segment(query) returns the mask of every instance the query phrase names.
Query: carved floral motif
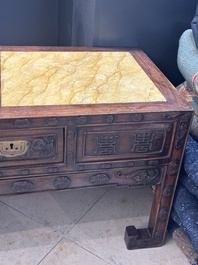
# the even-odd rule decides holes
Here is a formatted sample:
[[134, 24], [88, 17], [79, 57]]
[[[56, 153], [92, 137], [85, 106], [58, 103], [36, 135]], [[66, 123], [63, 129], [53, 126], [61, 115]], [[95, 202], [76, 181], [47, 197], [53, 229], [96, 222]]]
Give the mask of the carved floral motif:
[[75, 132], [73, 131], [68, 131], [68, 137], [69, 139], [73, 139], [75, 135]]
[[14, 122], [14, 126], [18, 128], [23, 128], [31, 126], [30, 125], [30, 120], [28, 119], [16, 119]]
[[77, 168], [78, 171], [80, 171], [84, 170], [84, 166], [82, 165], [78, 165]]
[[103, 169], [107, 169], [112, 168], [112, 164], [110, 163], [106, 163], [108, 164], [102, 164], [101, 167]]
[[56, 135], [52, 135], [50, 136], [46, 136], [37, 138], [31, 141], [29, 150], [25, 156], [26, 157], [36, 158], [37, 157], [50, 157], [56, 155], [56, 147], [55, 149], [56, 143]]
[[147, 162], [149, 163], [148, 164], [152, 166], [155, 166], [159, 164], [159, 161], [157, 160], [151, 160]]
[[53, 126], [58, 124], [58, 119], [56, 118], [48, 118], [47, 120], [47, 124]]
[[54, 184], [55, 188], [60, 189], [65, 189], [70, 185], [71, 181], [69, 177], [61, 176], [59, 177], [58, 177], [54, 180]]
[[160, 210], [158, 216], [159, 220], [161, 221], [165, 221], [167, 219], [168, 215], [168, 210], [165, 208], [164, 208]]
[[89, 178], [89, 182], [94, 185], [100, 185], [105, 184], [109, 182], [110, 178], [107, 174], [101, 173], [94, 175]]
[[105, 117], [105, 121], [108, 123], [112, 123], [114, 120], [114, 116], [112, 115], [108, 115]]
[[74, 153], [70, 151], [67, 153], [67, 158], [70, 163], [72, 162], [74, 157]]
[[174, 187], [172, 186], [168, 187], [165, 187], [163, 191], [163, 195], [164, 197], [168, 197], [172, 196], [172, 195], [174, 191]]
[[179, 160], [174, 160], [170, 162], [168, 168], [168, 174], [172, 176], [173, 175], [177, 174], [177, 173], [179, 169], [179, 164], [180, 164]]
[[83, 124], [87, 123], [87, 117], [85, 116], [80, 116], [76, 118], [77, 125], [78, 124]]
[[135, 164], [135, 162], [128, 162], [127, 166], [128, 165], [130, 167], [134, 166]]
[[34, 185], [31, 181], [23, 180], [25, 181], [18, 181], [13, 183], [12, 186], [12, 190], [17, 193], [29, 192], [30, 191], [33, 189]]
[[131, 114], [130, 116], [130, 120], [134, 122], [142, 121], [144, 119], [144, 115], [140, 113], [134, 113], [136, 114]]
[[28, 175], [30, 172], [30, 170], [28, 169], [23, 169], [21, 172], [22, 175]]

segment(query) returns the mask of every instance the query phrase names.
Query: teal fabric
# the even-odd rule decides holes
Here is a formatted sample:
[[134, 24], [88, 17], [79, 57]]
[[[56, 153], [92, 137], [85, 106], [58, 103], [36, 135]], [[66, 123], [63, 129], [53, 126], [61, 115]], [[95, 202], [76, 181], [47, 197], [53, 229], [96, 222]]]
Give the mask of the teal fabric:
[[[191, 104], [195, 111], [195, 114], [191, 128], [189, 137], [187, 143], [181, 172], [180, 173], [179, 180], [175, 195], [173, 206], [171, 213], [171, 219], [169, 227], [172, 231], [176, 228], [171, 224], [175, 223], [185, 231], [185, 233], [190, 240], [198, 255], [198, 50], [195, 41], [195, 36], [193, 30], [188, 28], [182, 35], [179, 41], [178, 56], [177, 61], [178, 67], [186, 82], [179, 86], [177, 88], [181, 95]], [[196, 260], [194, 264], [198, 264], [198, 260]], [[194, 22], [193, 26], [196, 26]]]
[[197, 4], [197, 8], [195, 14], [195, 15], [191, 23], [191, 27], [192, 29], [195, 42], [195, 43], [197, 47], [198, 50], [198, 6]]
[[198, 94], [194, 92], [188, 88], [186, 82], [184, 82], [184, 83], [178, 86], [177, 89], [182, 97], [184, 97], [189, 104], [193, 107], [194, 113], [193, 119], [190, 130], [190, 133], [197, 142], [198, 142]]
[[193, 34], [192, 29], [189, 29], [184, 32], [180, 38], [179, 43], [178, 54], [177, 61], [178, 67], [180, 71], [187, 83], [188, 87], [197, 93], [198, 93], [198, 51], [195, 42]]

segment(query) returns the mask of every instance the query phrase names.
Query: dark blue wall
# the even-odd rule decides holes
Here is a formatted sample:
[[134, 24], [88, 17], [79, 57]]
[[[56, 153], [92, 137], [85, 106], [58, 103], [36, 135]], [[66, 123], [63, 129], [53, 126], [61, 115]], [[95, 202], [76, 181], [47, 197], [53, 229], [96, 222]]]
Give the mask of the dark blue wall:
[[73, 9], [73, 0], [57, 0], [58, 3], [59, 1], [59, 11], [58, 20], [59, 18], [58, 25], [58, 45], [63, 46], [70, 46], [72, 41], [72, 27]]
[[190, 27], [190, 23], [194, 15], [197, 3], [197, 0], [127, 0], [0, 0], [0, 45], [45, 45], [100, 46], [127, 46], [132, 47], [136, 46], [144, 50], [166, 76], [172, 81], [174, 85], [178, 85], [183, 79], [177, 67], [177, 51], [179, 38], [184, 30]]
[[176, 62], [177, 58], [178, 40], [184, 30], [190, 27], [190, 23], [196, 10], [197, 0], [192, 0], [188, 1], [184, 0], [132, 0], [96, 0], [95, 32], [93, 46], [137, 46], [144, 50], [147, 54], [170, 80], [177, 86], [183, 79], [178, 70]]
[[0, 0], [0, 45], [58, 45], [58, 0]]

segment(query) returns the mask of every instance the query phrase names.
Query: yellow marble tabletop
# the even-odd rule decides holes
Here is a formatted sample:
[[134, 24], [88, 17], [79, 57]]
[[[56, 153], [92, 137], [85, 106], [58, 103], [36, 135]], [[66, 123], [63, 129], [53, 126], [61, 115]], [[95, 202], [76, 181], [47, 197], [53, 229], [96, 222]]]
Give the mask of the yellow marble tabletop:
[[0, 53], [1, 61], [1, 106], [27, 106], [44, 105], [77, 104], [118, 103], [166, 101], [164, 97], [129, 52], [41, 52], [16, 52], [4, 51]]

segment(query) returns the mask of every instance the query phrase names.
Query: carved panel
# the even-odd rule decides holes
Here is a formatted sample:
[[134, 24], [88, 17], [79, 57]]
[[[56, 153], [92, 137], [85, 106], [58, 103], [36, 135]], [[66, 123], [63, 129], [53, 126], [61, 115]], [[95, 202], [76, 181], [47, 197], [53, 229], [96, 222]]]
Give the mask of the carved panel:
[[18, 128], [25, 128], [30, 126], [30, 120], [28, 119], [16, 119], [14, 122], [14, 126]]
[[23, 180], [25, 181], [18, 181], [13, 183], [12, 186], [12, 190], [17, 193], [29, 192], [30, 191], [33, 189], [34, 185], [31, 181]]
[[85, 116], [80, 116], [76, 118], [76, 123], [79, 124], [83, 124], [87, 123], [87, 117]]
[[179, 118], [179, 123], [176, 134], [176, 143], [175, 148], [178, 149], [182, 148], [184, 143], [186, 133], [187, 133], [189, 127], [190, 117], [191, 119], [191, 114], [186, 113], [185, 115], [181, 116], [180, 120]]
[[170, 162], [168, 168], [168, 174], [172, 176], [173, 175], [177, 174], [178, 170], [179, 170], [179, 166], [180, 162], [179, 160], [174, 160]]
[[114, 116], [112, 115], [108, 115], [105, 117], [105, 121], [108, 123], [112, 123], [114, 120]]
[[131, 162], [131, 161], [127, 163], [127, 166], [132, 167], [135, 165], [135, 162]]
[[139, 185], [143, 185], [148, 184], [155, 180], [156, 178], [160, 176], [161, 171], [158, 169], [142, 169], [144, 170], [139, 170], [127, 173], [122, 173], [121, 171], [117, 172], [117, 177], [120, 179], [131, 179], [133, 184]]
[[71, 181], [69, 177], [61, 176], [59, 177], [57, 177], [54, 181], [54, 187], [57, 189], [65, 189], [70, 185]]
[[144, 115], [140, 113], [135, 113], [137, 114], [131, 114], [130, 116], [130, 120], [134, 122], [138, 122], [143, 120], [144, 119]]
[[72, 164], [74, 159], [74, 153], [70, 151], [67, 153], [67, 160], [69, 164]]
[[0, 143], [4, 144], [0, 148], [4, 152], [0, 152], [0, 167], [8, 166], [12, 160], [12, 166], [21, 166], [27, 163], [26, 161], [28, 160], [28, 165], [39, 164], [39, 165], [49, 163], [55, 164], [56, 163], [63, 163], [64, 158], [63, 157], [66, 147], [63, 143], [64, 139], [64, 128], [41, 128], [37, 129], [28, 129], [2, 130], [0, 134]]
[[84, 170], [84, 166], [82, 165], [78, 165], [77, 168], [78, 171], [83, 171]]
[[30, 174], [30, 170], [29, 169], [25, 169], [21, 171], [22, 176], [23, 175], [27, 175]]
[[58, 119], [56, 118], [48, 118], [47, 120], [47, 124], [53, 126], [57, 125], [58, 123]]
[[[36, 138], [30, 141], [25, 141], [29, 143], [28, 144], [24, 154], [20, 154], [22, 149], [20, 151], [19, 148], [15, 151], [14, 149], [12, 152], [14, 154], [9, 156], [1, 152], [1, 160], [7, 160], [13, 158], [16, 160], [17, 159], [32, 159], [39, 158], [52, 157], [56, 156], [56, 145], [57, 147], [56, 138], [57, 138], [56, 135], [49, 135], [51, 136], [47, 136]], [[21, 143], [23, 144], [22, 140]], [[18, 152], [19, 154], [16, 153]]]
[[157, 134], [157, 133], [152, 132], [154, 133], [142, 133], [132, 134], [133, 139], [134, 137], [133, 145], [131, 149], [132, 152], [142, 153], [146, 153], [151, 152], [154, 150], [155, 141], [154, 140]]
[[51, 157], [56, 155], [56, 135], [52, 135], [48, 136], [41, 137], [34, 139], [30, 142], [30, 146], [28, 151], [26, 155], [25, 153], [24, 157], [28, 158]]
[[103, 169], [107, 169], [112, 168], [112, 164], [108, 163], [106, 164], [102, 164], [100, 167]]
[[120, 137], [116, 135], [104, 135], [100, 136], [100, 135], [95, 137], [95, 149], [94, 154], [99, 155], [109, 155], [116, 154], [117, 152], [117, 139]]
[[155, 166], [159, 164], [159, 161], [157, 160], [150, 160], [149, 162], [148, 160], [148, 165]]
[[161, 221], [165, 221], [167, 219], [168, 215], [168, 210], [165, 208], [164, 208], [160, 210], [158, 215], [158, 219]]
[[174, 187], [172, 186], [168, 187], [165, 187], [163, 191], [163, 195], [164, 197], [168, 197], [172, 196], [174, 191]]
[[68, 131], [68, 137], [69, 139], [73, 139], [75, 136], [75, 132], [73, 131]]
[[94, 175], [89, 178], [89, 182], [94, 185], [100, 185], [105, 184], [109, 182], [110, 178], [107, 174], [100, 173], [95, 175]]
[[97, 126], [81, 126], [77, 128], [77, 147], [76, 145], [77, 153], [77, 163], [97, 161], [97, 162], [102, 161], [106, 162], [112, 160], [128, 160], [140, 158], [147, 158], [148, 156], [152, 159], [159, 157], [165, 157], [170, 156], [170, 151], [172, 142], [167, 132], [167, 128], [171, 126], [173, 131], [173, 124], [164, 124], [162, 123], [155, 126], [148, 124], [141, 124], [141, 126], [137, 126], [133, 124], [129, 125], [128, 124], [120, 125], [113, 125], [109, 126], [105, 125]]

